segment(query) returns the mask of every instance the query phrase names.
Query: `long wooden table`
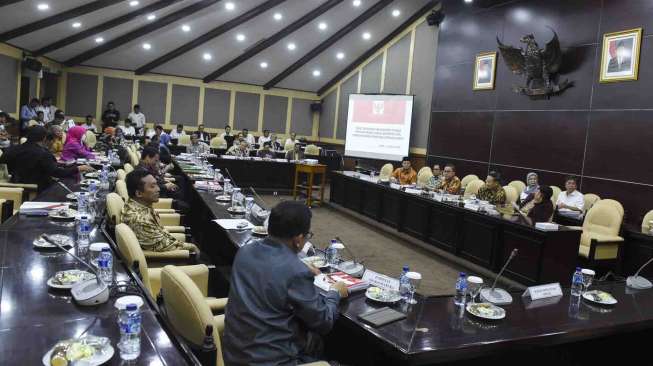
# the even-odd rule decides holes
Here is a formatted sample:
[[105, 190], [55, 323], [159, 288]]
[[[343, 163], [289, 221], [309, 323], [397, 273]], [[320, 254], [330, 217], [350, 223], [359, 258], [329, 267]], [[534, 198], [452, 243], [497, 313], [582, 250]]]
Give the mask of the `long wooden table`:
[[[0, 365], [40, 365], [42, 357], [57, 341], [86, 334], [109, 337], [116, 352], [107, 365], [122, 365], [117, 344], [120, 337], [117, 321], [117, 311], [114, 306], [115, 297], [102, 305], [90, 307], [77, 306], [71, 298], [69, 291], [48, 289], [46, 281], [58, 271], [76, 268], [85, 269], [72, 258], [59, 250], [36, 250], [31, 242], [42, 234], [64, 234], [75, 238], [75, 223], [57, 223], [46, 218], [15, 215], [0, 226]], [[151, 365], [177, 365], [198, 364], [194, 356], [168, 334], [156, 310], [150, 302], [146, 301], [141, 308], [142, 319], [141, 352], [136, 364]], [[36, 201], [65, 202], [66, 191], [57, 184], [38, 196]], [[114, 272], [117, 281], [128, 281], [132, 278], [118, 257], [114, 254]], [[108, 242], [97, 225], [91, 233], [91, 242]], [[73, 183], [68, 184], [75, 191], [80, 187]], [[134, 290], [143, 295], [143, 289], [135, 286]]]

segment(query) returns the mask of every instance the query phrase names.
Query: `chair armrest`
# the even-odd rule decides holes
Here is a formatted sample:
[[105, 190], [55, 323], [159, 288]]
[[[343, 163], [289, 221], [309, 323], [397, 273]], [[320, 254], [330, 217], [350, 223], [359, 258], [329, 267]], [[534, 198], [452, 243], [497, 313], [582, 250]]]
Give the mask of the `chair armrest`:
[[182, 242], [186, 242], [186, 237], [185, 233], [170, 233], [174, 238]]
[[171, 214], [178, 213], [173, 209], [165, 209], [155, 208], [155, 211], [160, 214]]
[[207, 304], [208, 304], [212, 311], [223, 311], [226, 307], [228, 300], [228, 298], [221, 298], [207, 297], [206, 300]]
[[176, 250], [161, 252], [147, 251], [143, 251], [144, 256], [149, 259], [190, 259], [190, 251], [186, 250], [180, 250]]
[[186, 228], [183, 226], [165, 226], [164, 229], [165, 230], [170, 233], [184, 233], [186, 232]]
[[172, 209], [173, 199], [169, 198], [160, 198], [159, 201], [153, 204], [153, 208], [158, 209]]
[[181, 215], [179, 214], [175, 214], [167, 213], [165, 214], [159, 214], [161, 223], [162, 226], [181, 226]]

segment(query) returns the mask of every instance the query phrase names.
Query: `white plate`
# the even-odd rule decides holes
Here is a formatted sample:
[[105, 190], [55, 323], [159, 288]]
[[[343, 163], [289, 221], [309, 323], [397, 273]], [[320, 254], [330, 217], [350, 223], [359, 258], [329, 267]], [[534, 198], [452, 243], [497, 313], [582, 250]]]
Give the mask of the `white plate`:
[[95, 278], [95, 275], [91, 273], [86, 271], [76, 270], [69, 270], [67, 271], [62, 271], [65, 272], [73, 272], [71, 271], [79, 272], [83, 272], [89, 275], [88, 277], [85, 277], [79, 281], [75, 282], [75, 283], [65, 284], [59, 284], [55, 282], [54, 281], [54, 276], [49, 278], [47, 281], [47, 285], [52, 288], [59, 289], [71, 289], [76, 283], [90, 280]]
[[[375, 297], [377, 296], [372, 295], [372, 292], [377, 291], [381, 291], [381, 292], [385, 291], [377, 287], [370, 287], [365, 291], [365, 296], [369, 299], [376, 302], [385, 303], [395, 303], [401, 300], [403, 298], [397, 293], [387, 293], [387, 290], [386, 292], [387, 294], [385, 298]], [[379, 290], [374, 290], [374, 289], [378, 289]]]
[[266, 236], [268, 233], [264, 226], [256, 226], [252, 229], [252, 233], [256, 235]]
[[[604, 305], [613, 305], [617, 303], [618, 301], [611, 294], [604, 291], [596, 290], [590, 290], [592, 291], [588, 291], [584, 292], [582, 296], [584, 299], [593, 303]], [[596, 297], [592, 295], [597, 295], [602, 293], [607, 295], [607, 298], [602, 300], [600, 299], [594, 298]]]
[[75, 193], [70, 193], [66, 195], [66, 198], [69, 200], [73, 200], [73, 201], [77, 200], [79, 196], [82, 192], [73, 192]]
[[302, 257], [302, 261], [315, 267], [321, 269], [326, 268], [330, 267], [329, 266], [326, 260], [321, 256], [312, 256], [303, 258]]
[[[98, 366], [104, 364], [112, 358], [114, 354], [114, 348], [108, 343], [102, 350], [98, 352], [93, 356], [87, 359], [83, 360], [83, 362], [77, 361], [80, 364], [91, 366]], [[43, 365], [50, 366], [50, 357], [53, 350], [51, 349], [43, 356], [42, 361]]]
[[226, 202], [230, 202], [231, 200], [231, 196], [227, 195], [220, 195], [216, 196], [216, 198], [217, 201]]
[[77, 211], [72, 209], [68, 209], [68, 211], [67, 216], [64, 216], [60, 215], [58, 210], [54, 210], [49, 212], [48, 215], [51, 219], [58, 220], [65, 220], [72, 221], [76, 219]]
[[[466, 311], [472, 315], [484, 319], [493, 320], [497, 320], [505, 318], [506, 314], [504, 309], [490, 303], [479, 303], [473, 304], [471, 303], [466, 305]], [[474, 308], [478, 307], [484, 307], [492, 310], [492, 314], [486, 314], [478, 313]]]
[[231, 207], [229, 207], [228, 206], [227, 211], [233, 214], [245, 214], [245, 212], [246, 212], [244, 208], [241, 210], [235, 210]]
[[101, 182], [97, 179], [85, 179], [80, 182], [80, 185], [89, 185], [93, 182], [97, 185], [101, 184], [99, 183]]
[[90, 173], [85, 173], [84, 176], [86, 178], [93, 178], [91, 179], [99, 178], [99, 173], [97, 172], [88, 172]]
[[[51, 238], [49, 239], [57, 241], [61, 245], [65, 247], [72, 247], [74, 243], [72, 239], [65, 235], [57, 234], [53, 234], [48, 236]], [[41, 237], [39, 237], [33, 241], [33, 246], [40, 248], [57, 248], [57, 246], [49, 243]]]

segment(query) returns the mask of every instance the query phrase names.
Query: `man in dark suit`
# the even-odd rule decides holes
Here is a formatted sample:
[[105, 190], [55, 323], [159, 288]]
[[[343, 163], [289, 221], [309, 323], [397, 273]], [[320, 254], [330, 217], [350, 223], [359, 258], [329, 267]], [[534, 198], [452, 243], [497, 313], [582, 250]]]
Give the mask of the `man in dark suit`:
[[617, 42], [617, 48], [615, 56], [610, 59], [608, 67], [608, 73], [614, 73], [628, 71], [631, 69], [631, 59], [632, 61], [631, 49], [626, 45], [626, 41], [622, 40]]

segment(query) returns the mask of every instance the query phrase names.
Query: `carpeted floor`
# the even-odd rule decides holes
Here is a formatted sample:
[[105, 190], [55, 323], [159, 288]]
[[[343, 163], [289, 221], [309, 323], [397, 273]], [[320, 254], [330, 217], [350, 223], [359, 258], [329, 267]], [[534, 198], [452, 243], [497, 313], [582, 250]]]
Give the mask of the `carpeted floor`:
[[[422, 274], [422, 280], [418, 292], [427, 295], [453, 295], [455, 282], [460, 271], [465, 269], [434, 254], [397, 237], [386, 233], [353, 217], [327, 206], [313, 208], [312, 231], [315, 237], [310, 241], [315, 245], [323, 248], [336, 236], [340, 237], [358, 260], [362, 260], [367, 268], [394, 277], [399, 275], [404, 264], [409, 265], [411, 271], [416, 271]], [[263, 197], [269, 205], [273, 205], [282, 200], [293, 199], [286, 196], [267, 196]]]

